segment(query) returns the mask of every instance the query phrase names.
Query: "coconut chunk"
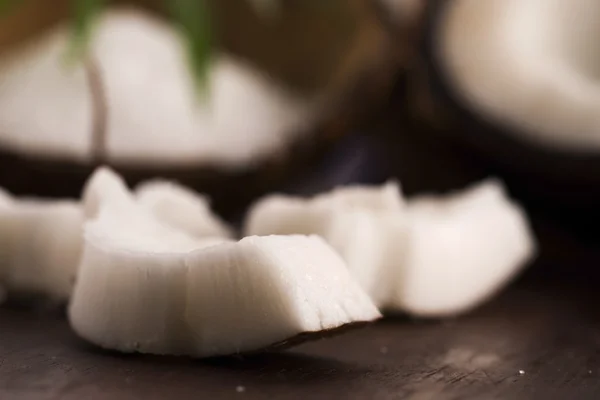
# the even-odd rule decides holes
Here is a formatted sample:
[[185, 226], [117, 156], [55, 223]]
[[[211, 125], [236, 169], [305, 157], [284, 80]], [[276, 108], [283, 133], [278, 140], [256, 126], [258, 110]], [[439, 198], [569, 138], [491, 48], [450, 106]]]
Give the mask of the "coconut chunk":
[[85, 230], [85, 244], [77, 282], [70, 305], [69, 313], [72, 326], [80, 336], [102, 347], [128, 352], [138, 351], [162, 354], [182, 354], [186, 352], [185, 341], [177, 336], [183, 329], [182, 313], [185, 296], [186, 267], [184, 254], [199, 246], [197, 242], [183, 235], [177, 235], [164, 226], [164, 230], [147, 228], [156, 226], [148, 213], [146, 223], [140, 223], [141, 219], [132, 215], [135, 210], [123, 213], [123, 208], [111, 204], [102, 208], [97, 219], [87, 224]]
[[85, 215], [87, 219], [92, 219], [96, 218], [102, 206], [108, 202], [115, 203], [121, 203], [130, 204], [136, 202], [123, 178], [110, 168], [106, 167], [98, 167], [88, 179], [82, 192], [82, 201]]
[[350, 277], [342, 260], [322, 240], [315, 237], [257, 237], [245, 239], [238, 243], [218, 243], [219, 238], [199, 241], [170, 234], [167, 225], [163, 234], [132, 225], [120, 211], [108, 205], [86, 228], [84, 253], [77, 283], [69, 310], [70, 324], [81, 337], [101, 347], [126, 352], [185, 355], [203, 357], [253, 352], [294, 339], [299, 335], [321, 335], [324, 331], [335, 330], [351, 324], [369, 322], [381, 315], [368, 297]]
[[394, 274], [392, 263], [397, 266], [402, 264], [402, 250], [405, 246], [407, 225], [404, 216], [404, 202], [398, 183], [391, 182], [381, 186], [353, 186], [341, 187], [308, 200], [286, 196], [272, 196], [258, 202], [250, 211], [246, 226], [246, 235], [287, 234], [313, 234], [322, 236], [344, 259], [353, 275], [379, 306], [384, 306], [392, 290], [390, 276]]
[[374, 304], [350, 276], [342, 259], [321, 239], [315, 236], [271, 236], [267, 237], [248, 237], [236, 244], [225, 244], [194, 253], [190, 258], [188, 301], [186, 314], [187, 320], [197, 337], [196, 352], [202, 356], [209, 356], [248, 352], [296, 341], [300, 336], [321, 335], [325, 332], [337, 330], [347, 325], [372, 321], [380, 316]]
[[232, 229], [222, 220], [212, 212], [208, 198], [173, 182], [155, 180], [140, 185], [136, 190], [136, 198], [141, 205], [147, 208], [159, 219], [165, 223], [182, 231], [194, 237], [233, 237]]
[[332, 246], [346, 262], [350, 272], [379, 307], [390, 312], [405, 312], [415, 316], [442, 317], [459, 314], [478, 306], [498, 291], [535, 256], [536, 247], [525, 213], [507, 197], [504, 187], [499, 181], [492, 179], [456, 194], [442, 197], [428, 196], [412, 200], [406, 208], [398, 184], [391, 183], [379, 188], [359, 187], [340, 188], [308, 200], [282, 196], [272, 196], [258, 202], [250, 211], [246, 228], [246, 234], [319, 234]]
[[337, 210], [348, 211], [359, 209], [368, 212], [400, 212], [404, 206], [403, 199], [399, 185], [395, 182], [390, 182], [380, 187], [372, 186], [351, 185], [334, 189], [330, 192], [318, 195], [311, 199], [304, 199], [299, 197], [280, 195], [273, 195], [265, 197], [254, 204], [249, 211], [245, 224], [245, 235], [294, 234], [315, 234], [323, 236], [328, 228], [328, 216]]
[[446, 317], [466, 312], [481, 304], [495, 294], [532, 259], [536, 251], [534, 239], [523, 210], [508, 198], [501, 183], [494, 179], [447, 197], [423, 197], [409, 202], [408, 212], [410, 228], [410, 240], [404, 265], [398, 279], [397, 291], [391, 302], [396, 308], [417, 316], [430, 317]]
[[[124, 213], [131, 212], [135, 215], [141, 214], [141, 223], [152, 221], [153, 226], [160, 221], [159, 225], [168, 225], [181, 233], [185, 233], [197, 238], [224, 238], [232, 236], [232, 232], [228, 226], [211, 212], [207, 199], [182, 186], [169, 182], [157, 180], [148, 182], [139, 186], [134, 194], [130, 191], [122, 177], [108, 167], [100, 167], [92, 174], [85, 186], [82, 197], [86, 218], [91, 219], [96, 217], [104, 205], [109, 204], [124, 206]], [[153, 217], [147, 216], [149, 212]], [[162, 226], [157, 229], [162, 230]]]
[[[156, 214], [152, 208], [143, 206], [129, 189], [123, 179], [114, 171], [106, 167], [99, 167], [89, 179], [83, 191], [83, 205], [87, 220], [95, 220], [106, 207], [111, 211], [105, 213], [114, 219], [117, 215], [123, 224], [129, 224], [124, 230], [126, 238], [131, 237], [132, 230], [136, 230], [141, 235], [154, 235], [161, 238], [177, 237], [181, 240], [190, 243], [198, 243], [199, 241], [188, 235], [183, 231], [165, 222]], [[205, 236], [210, 239], [217, 238], [216, 234], [214, 237]], [[172, 246], [166, 242], [167, 247]]]
[[84, 217], [80, 204], [74, 201], [47, 201], [30, 199], [20, 200], [15, 199], [10, 204], [0, 207], [0, 236], [2, 240], [0, 247], [1, 279], [9, 291], [20, 294], [28, 294], [43, 295], [55, 300], [63, 301], [68, 299], [76, 276], [82, 244], [82, 228]]

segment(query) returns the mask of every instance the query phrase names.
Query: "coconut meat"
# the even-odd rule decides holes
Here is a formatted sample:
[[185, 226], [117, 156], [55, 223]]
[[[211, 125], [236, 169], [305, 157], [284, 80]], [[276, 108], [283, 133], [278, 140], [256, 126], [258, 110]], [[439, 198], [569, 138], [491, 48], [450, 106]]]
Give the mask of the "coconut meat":
[[68, 34], [67, 28], [60, 27], [39, 40], [0, 57], [0, 147], [16, 153], [31, 156], [61, 158], [82, 162], [90, 161], [93, 125], [93, 106], [84, 63], [67, 64]]
[[491, 121], [508, 126], [510, 133], [518, 135], [520, 139], [539, 145], [576, 152], [598, 151], [600, 147], [600, 92], [598, 82], [600, 75], [600, 56], [594, 40], [600, 33], [600, 3], [593, 0], [452, 0], [443, 7], [443, 16], [436, 31], [437, 53], [451, 88], [472, 109]]
[[446, 317], [464, 313], [481, 304], [507, 284], [535, 256], [536, 246], [524, 211], [508, 197], [502, 184], [494, 178], [454, 194], [443, 196], [425, 196], [410, 200], [406, 205], [397, 185], [392, 183], [379, 187], [345, 187], [308, 199], [303, 199], [276, 195], [261, 200], [250, 210], [246, 226], [246, 234], [281, 234], [308, 233], [321, 235], [344, 259], [351, 273], [380, 308], [393, 313], [402, 312], [421, 317]]
[[524, 211], [508, 198], [501, 183], [495, 180], [489, 180], [457, 193], [441, 197], [427, 196], [411, 200], [408, 204], [409, 234], [410, 240], [396, 293], [391, 302], [392, 308], [400, 309], [412, 315], [424, 317], [443, 317], [454, 316], [471, 310], [490, 298], [509, 282], [536, 254], [536, 246]]
[[[92, 37], [88, 68], [81, 61], [69, 66], [66, 61], [70, 32], [65, 26], [58, 27], [46, 36], [0, 58], [0, 146], [19, 154], [88, 163], [99, 157], [110, 164], [143, 166], [244, 168], [286, 149], [317, 118], [317, 100], [303, 100], [285, 91], [264, 75], [238, 60], [223, 54], [216, 55], [208, 73], [206, 90], [200, 98], [195, 91], [182, 43], [174, 27], [146, 13], [126, 8], [114, 8], [102, 16]], [[91, 83], [93, 70], [96, 74], [96, 87]]]
[[[88, 223], [85, 235], [85, 247], [78, 278], [69, 311], [70, 324], [81, 337], [101, 347], [127, 352], [186, 355], [204, 357], [252, 352], [307, 334], [318, 335], [324, 331], [337, 329], [349, 324], [372, 321], [380, 316], [375, 306], [349, 274], [341, 258], [319, 238], [302, 236], [245, 238], [239, 243], [229, 242], [225, 239], [194, 240], [164, 225], [160, 233], [155, 222], [140, 220], [110, 203], [100, 209], [97, 219]], [[138, 205], [140, 215], [152, 216]], [[156, 226], [154, 230], [147, 230], [148, 225]]]
[[30, 199], [14, 200], [11, 204], [0, 207], [0, 236], [2, 243], [0, 247], [0, 262], [2, 266], [0, 280], [10, 292], [25, 294], [43, 295], [54, 300], [63, 301], [68, 300], [76, 276], [80, 255], [82, 240], [83, 212], [78, 201], [47, 201]]
[[182, 231], [194, 237], [233, 237], [233, 231], [226, 223], [212, 212], [208, 198], [174, 182], [159, 180], [154, 180], [142, 184], [136, 188], [135, 193], [138, 202], [149, 210], [159, 219], [165, 223]]

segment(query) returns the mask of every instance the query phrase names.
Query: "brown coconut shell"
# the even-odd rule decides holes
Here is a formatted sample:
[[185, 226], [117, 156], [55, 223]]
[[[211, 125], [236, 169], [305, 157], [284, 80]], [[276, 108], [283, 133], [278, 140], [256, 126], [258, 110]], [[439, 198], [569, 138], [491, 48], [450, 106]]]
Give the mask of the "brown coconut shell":
[[451, 141], [458, 141], [480, 157], [485, 159], [516, 185], [521, 186], [533, 195], [543, 196], [548, 200], [576, 207], [592, 206], [600, 201], [600, 153], [574, 152], [541, 146], [521, 139], [519, 133], [513, 131], [500, 121], [494, 120], [475, 112], [449, 77], [438, 49], [438, 30], [446, 9], [451, 6], [452, 0], [432, 0], [427, 3], [418, 64], [412, 71], [411, 103], [416, 116], [436, 129], [437, 134]]
[[[447, 149], [460, 158], [460, 163], [445, 163], [445, 159], [434, 160], [426, 158], [439, 169], [451, 169], [458, 165], [467, 169], [472, 176], [496, 175], [505, 181], [512, 195], [526, 207], [541, 245], [541, 260], [544, 265], [565, 263], [570, 268], [581, 258], [597, 252], [600, 237], [594, 227], [600, 220], [600, 213], [597, 206], [600, 202], [600, 154], [591, 152], [572, 152], [531, 143], [500, 121], [491, 119], [477, 112], [450, 79], [439, 51], [439, 28], [447, 7], [451, 7], [453, 0], [428, 0], [426, 6], [419, 37], [416, 57], [408, 72], [403, 107], [412, 129], [405, 134], [417, 136], [420, 142], [427, 141], [430, 147], [414, 151], [428, 152], [437, 148]], [[455, 168], [455, 173], [461, 173], [460, 168]]]
[[[390, 42], [378, 19], [374, 7], [357, 7], [352, 10], [360, 14], [361, 23], [353, 42], [344, 52], [335, 65], [326, 68], [325, 79], [317, 81], [334, 101], [335, 107], [326, 117], [313, 123], [310, 129], [302, 134], [297, 142], [290, 143], [288, 148], [263, 160], [257, 160], [256, 166], [240, 171], [226, 171], [201, 163], [180, 167], [105, 163], [103, 145], [106, 115], [103, 94], [102, 77], [92, 59], [87, 65], [89, 82], [94, 99], [95, 123], [94, 135], [95, 157], [87, 164], [49, 157], [32, 157], [0, 149], [0, 186], [18, 195], [32, 195], [55, 197], [70, 197], [79, 196], [84, 183], [95, 168], [101, 165], [108, 165], [124, 176], [129, 184], [134, 185], [142, 181], [157, 177], [174, 180], [208, 194], [219, 212], [226, 214], [240, 210], [256, 197], [276, 188], [280, 184], [305, 170], [327, 154], [328, 150], [345, 134], [365, 121], [385, 102], [395, 75], [395, 67], [390, 58]], [[363, 5], [370, 4], [369, 0], [352, 0]], [[323, 46], [331, 46], [327, 41], [323, 41]], [[312, 45], [320, 46], [318, 41]]]

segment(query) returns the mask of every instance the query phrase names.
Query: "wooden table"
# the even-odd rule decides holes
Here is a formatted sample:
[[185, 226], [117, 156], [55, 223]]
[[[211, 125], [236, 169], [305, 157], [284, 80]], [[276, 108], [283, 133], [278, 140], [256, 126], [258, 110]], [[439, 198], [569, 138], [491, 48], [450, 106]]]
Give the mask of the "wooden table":
[[445, 322], [420, 322], [403, 319], [392, 319], [336, 338], [307, 344], [285, 353], [264, 355], [257, 358], [198, 361], [183, 359], [119, 355], [100, 351], [90, 347], [74, 336], [63, 316], [46, 310], [34, 312], [16, 308], [0, 308], [0, 399], [71, 399], [75, 400], [186, 399], [415, 399], [571, 399], [600, 399], [600, 322], [597, 311], [598, 294], [594, 294], [593, 285], [545, 283], [527, 281], [516, 286], [486, 306], [465, 317]]

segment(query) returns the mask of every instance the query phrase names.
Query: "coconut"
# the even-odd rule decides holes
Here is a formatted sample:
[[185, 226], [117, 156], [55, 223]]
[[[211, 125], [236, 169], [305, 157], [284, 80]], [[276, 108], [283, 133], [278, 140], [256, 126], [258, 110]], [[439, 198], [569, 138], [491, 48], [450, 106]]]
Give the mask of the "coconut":
[[421, 64], [414, 71], [427, 71], [419, 74], [424, 84], [414, 90], [433, 101], [431, 115], [427, 115], [428, 121], [443, 121], [441, 128], [445, 137], [467, 147], [504, 177], [515, 193], [532, 205], [531, 209], [549, 209], [550, 213], [573, 211], [571, 220], [579, 220], [581, 225], [595, 209], [595, 205], [600, 197], [600, 176], [596, 172], [600, 166], [600, 135], [597, 131], [595, 82], [599, 59], [590, 39], [600, 27], [596, 17], [597, 4], [589, 0], [565, 1], [556, 0], [546, 1], [536, 0], [516, 1], [436, 0], [427, 3]]
[[83, 211], [78, 202], [65, 200], [50, 201], [31, 199], [15, 199], [0, 205], [0, 235], [1, 239], [0, 254], [0, 279], [8, 291], [20, 295], [41, 295], [52, 300], [63, 302], [69, 298], [76, 276], [81, 252], [82, 239]]
[[[261, 41], [264, 35], [252, 31], [265, 21], [254, 20], [245, 24], [244, 44], [237, 46], [226, 32], [219, 32], [223, 49], [214, 56], [207, 75], [204, 97], [198, 98], [187, 65], [186, 55], [175, 28], [152, 14], [132, 9], [114, 8], [102, 16], [92, 37], [89, 57], [71, 66], [63, 65], [69, 33], [64, 26], [57, 26], [45, 36], [13, 51], [0, 53], [0, 123], [0, 145], [6, 154], [2, 158], [21, 171], [21, 180], [0, 175], [0, 184], [6, 181], [11, 191], [57, 195], [76, 194], [96, 165], [107, 164], [121, 172], [131, 185], [158, 175], [210, 192], [218, 203], [243, 202], [268, 188], [291, 172], [287, 167], [302, 167], [320, 154], [346, 126], [338, 123], [339, 114], [348, 122], [361, 116], [353, 101], [364, 105], [371, 96], [355, 87], [367, 88], [358, 79], [364, 75], [375, 76], [368, 88], [384, 88], [377, 81], [387, 82], [390, 72], [385, 50], [386, 39], [370, 13], [362, 13], [364, 7], [353, 4], [347, 11], [360, 21], [351, 25], [352, 34], [337, 41], [307, 41], [302, 51], [279, 54], [277, 46], [264, 48], [265, 54], [286, 58], [285, 68], [307, 71], [318, 62], [306, 57], [309, 44], [321, 53], [335, 53], [324, 71], [311, 73], [318, 84], [308, 92], [296, 90], [267, 64], [261, 62], [260, 52], [243, 50]], [[277, 38], [289, 49], [295, 48], [286, 41], [296, 38], [288, 30]], [[342, 27], [328, 27], [327, 32], [346, 32]], [[313, 17], [302, 16], [294, 29]], [[287, 7], [284, 22], [293, 17]], [[282, 164], [273, 168], [273, 162]]]
[[300, 339], [304, 340], [351, 325], [369, 322], [381, 316], [375, 306], [349, 275], [341, 258], [318, 237], [259, 237], [247, 238], [238, 243], [220, 243], [212, 239], [196, 240], [161, 223], [140, 205], [112, 202], [102, 207], [97, 219], [86, 226], [84, 253], [77, 282], [69, 310], [69, 319], [72, 327], [83, 338], [101, 347], [120, 351], [205, 357], [254, 352]]
[[399, 284], [390, 302], [391, 307], [418, 317], [448, 317], [468, 312], [491, 298], [524, 268], [536, 255], [536, 244], [525, 213], [520, 207], [508, 198], [500, 181], [489, 180], [456, 193], [444, 196], [425, 196], [413, 199], [408, 204], [409, 238], [404, 264], [398, 276]]
[[273, 196], [257, 202], [250, 211], [245, 233], [278, 234], [310, 233], [320, 235], [345, 259], [349, 270], [380, 308], [391, 313], [405, 313], [419, 317], [447, 317], [465, 313], [482, 304], [510, 282], [532, 259], [536, 253], [536, 244], [525, 213], [516, 203], [509, 199], [501, 182], [492, 179], [453, 194], [442, 196], [424, 196], [412, 199], [405, 203], [397, 185], [392, 183], [378, 188], [356, 186], [337, 189], [308, 200], [293, 197]]
[[[194, 195], [188, 189], [163, 182], [151, 182], [142, 186], [138, 194], [139, 199], [130, 192], [122, 178], [108, 168], [99, 168], [88, 180], [82, 196], [82, 201], [27, 198], [15, 198], [0, 189], [0, 284], [17, 296], [34, 294], [60, 302], [68, 301], [78, 271], [83, 243], [83, 224], [86, 219], [95, 219], [105, 206], [124, 214], [124, 220], [138, 221], [136, 226], [146, 234], [168, 232], [168, 236], [196, 246], [222, 243], [231, 232], [225, 224], [212, 214], [202, 195]], [[179, 207], [179, 213], [169, 212], [169, 206]], [[187, 213], [188, 221], [183, 220], [181, 212]], [[186, 230], [192, 232], [195, 237], [185, 235]]]

